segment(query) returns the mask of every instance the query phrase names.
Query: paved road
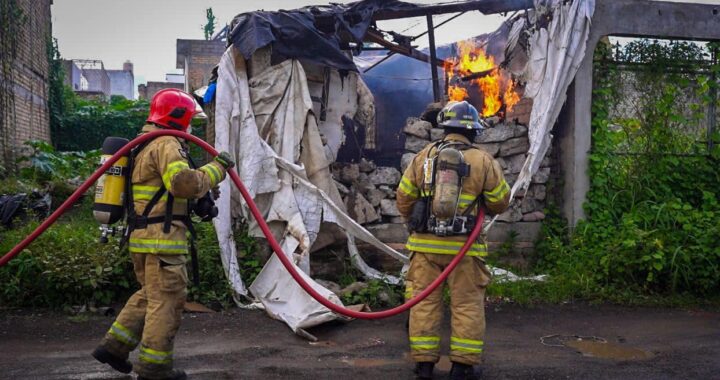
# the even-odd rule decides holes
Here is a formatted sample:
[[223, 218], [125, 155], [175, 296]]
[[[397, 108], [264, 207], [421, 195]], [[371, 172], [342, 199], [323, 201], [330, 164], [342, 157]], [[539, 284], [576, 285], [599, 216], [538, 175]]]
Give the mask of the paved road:
[[[488, 330], [484, 373], [486, 379], [720, 379], [720, 312], [651, 309], [580, 305], [548, 306], [525, 308], [507, 304], [488, 305]], [[320, 340], [313, 344], [292, 334], [284, 325], [267, 317], [262, 312], [235, 310], [222, 313], [208, 314], [186, 314], [177, 340], [176, 355], [178, 366], [186, 369], [193, 379], [412, 379], [412, 364], [407, 360], [405, 316], [379, 321], [358, 321], [330, 324], [311, 330]], [[132, 376], [119, 376], [93, 360], [88, 354], [112, 321], [111, 317], [94, 316], [83, 321], [70, 320], [67, 315], [39, 311], [7, 310], [0, 312], [0, 379], [132, 379]], [[436, 369], [436, 379], [445, 378], [449, 365], [445, 357]]]

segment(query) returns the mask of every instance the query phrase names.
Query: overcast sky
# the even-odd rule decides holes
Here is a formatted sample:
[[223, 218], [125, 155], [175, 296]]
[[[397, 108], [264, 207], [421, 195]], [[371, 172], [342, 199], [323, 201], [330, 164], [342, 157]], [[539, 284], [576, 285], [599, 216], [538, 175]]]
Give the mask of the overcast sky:
[[[53, 33], [58, 40], [61, 55], [65, 58], [102, 60], [108, 69], [120, 69], [125, 59], [134, 62], [136, 84], [152, 81], [165, 81], [165, 73], [179, 73], [176, 67], [176, 39], [204, 39], [201, 27], [206, 22], [205, 9], [212, 7], [217, 18], [218, 30], [239, 13], [261, 9], [270, 10], [291, 9], [310, 4], [327, 4], [329, 1], [315, 0], [204, 0], [55, 0], [52, 7]], [[448, 43], [493, 31], [498, 28], [504, 19], [501, 15], [485, 16], [477, 12], [471, 12], [456, 19], [435, 31], [438, 44]], [[392, 30], [409, 35], [419, 34], [425, 31], [424, 17], [380, 22], [380, 27], [385, 30]], [[720, 0], [669, 0], [702, 3], [718, 3]], [[434, 17], [436, 25], [452, 15], [439, 15]], [[437, 3], [441, 0], [415, 0], [416, 3]], [[427, 38], [417, 40], [420, 46], [428, 46]], [[347, 0], [334, 0], [346, 4]]]
[[[81, 59], [98, 59], [104, 62], [106, 69], [120, 69], [125, 59], [134, 62], [136, 84], [152, 81], [165, 81], [165, 73], [177, 73], [176, 66], [176, 39], [204, 39], [201, 27], [206, 22], [205, 9], [211, 6], [218, 20], [218, 30], [239, 13], [261, 9], [272, 10], [297, 8], [309, 4], [327, 4], [327, 1], [271, 0], [259, 1], [229, 0], [55, 0], [52, 8], [53, 34], [58, 40], [60, 52], [64, 58]], [[499, 27], [504, 18], [498, 15], [485, 16], [476, 11], [452, 21], [436, 31], [437, 44], [447, 43], [493, 31]], [[419, 34], [425, 31], [425, 18], [412, 18], [378, 23], [382, 29], [399, 31], [409, 35]], [[435, 17], [436, 24], [452, 15], [440, 15]], [[416, 0], [417, 3], [437, 3], [437, 0]], [[427, 46], [427, 39], [418, 39], [418, 45]], [[343, 3], [348, 1], [332, 1]]]

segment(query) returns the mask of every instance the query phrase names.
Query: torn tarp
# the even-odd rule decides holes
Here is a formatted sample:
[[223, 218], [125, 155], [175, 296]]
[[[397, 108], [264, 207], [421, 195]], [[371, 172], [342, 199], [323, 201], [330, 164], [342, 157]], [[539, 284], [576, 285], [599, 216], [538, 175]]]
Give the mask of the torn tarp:
[[416, 8], [417, 5], [394, 0], [365, 0], [347, 4], [333, 4], [326, 6], [310, 6], [294, 10], [268, 11], [260, 11], [240, 14], [233, 20], [228, 40], [241, 52], [245, 59], [250, 59], [256, 51], [271, 44], [273, 54], [286, 59], [302, 59], [339, 70], [357, 71], [352, 57], [342, 50], [349, 50], [347, 42], [355, 42], [357, 47], [361, 49], [364, 36], [372, 21], [373, 14], [379, 10], [399, 10]]
[[519, 191], [527, 191], [533, 176], [537, 171], [550, 146], [552, 138], [551, 130], [556, 121], [565, 102], [567, 90], [573, 80], [586, 54], [586, 47], [596, 0], [577, 0], [570, 2], [559, 0], [535, 0], [535, 11], [530, 13], [530, 28], [526, 19], [521, 17], [515, 20], [505, 52], [511, 52], [517, 48], [523, 32], [527, 36], [529, 49], [527, 63], [522, 71], [523, 78], [526, 83], [524, 96], [533, 99], [528, 135], [530, 146], [526, 160], [517, 179], [512, 188], [511, 195], [512, 199]]
[[[215, 148], [230, 152], [237, 163], [237, 171], [281, 246], [293, 263], [305, 274], [309, 274], [311, 246], [324, 233], [323, 226], [334, 225], [342, 228], [349, 234], [402, 261], [407, 261], [406, 257], [381, 242], [347, 215], [329, 169], [330, 161], [326, 155], [312, 106], [305, 69], [298, 60], [288, 60], [248, 78], [245, 60], [231, 46], [220, 60], [216, 101]], [[250, 287], [253, 296], [260, 300], [269, 314], [287, 323], [294, 331], [302, 334], [302, 329], [337, 317], [334, 313], [314, 300], [296, 284], [275, 258], [271, 258]], [[237, 270], [236, 248], [232, 233], [233, 221], [243, 217], [249, 221], [251, 236], [263, 237], [237, 190], [231, 189], [227, 180], [221, 183], [221, 195], [217, 203], [220, 213], [214, 221], [221, 249], [221, 254], [228, 278], [237, 294], [247, 295], [246, 289]], [[320, 293], [330, 297], [333, 302], [340, 303], [339, 299], [308, 276], [304, 276], [307, 282]], [[345, 100], [341, 95], [330, 99], [329, 107]], [[360, 259], [352, 261], [366, 272], [370, 270]], [[345, 81], [361, 80], [357, 74], [351, 72]], [[376, 270], [372, 276], [383, 277]], [[353, 96], [361, 96], [354, 89]]]

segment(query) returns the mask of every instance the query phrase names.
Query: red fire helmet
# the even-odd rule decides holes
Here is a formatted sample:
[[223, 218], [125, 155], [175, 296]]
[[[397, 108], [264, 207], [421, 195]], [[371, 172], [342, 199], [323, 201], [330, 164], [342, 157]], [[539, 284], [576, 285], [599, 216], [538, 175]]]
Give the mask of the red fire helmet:
[[155, 94], [151, 100], [150, 111], [147, 121], [162, 127], [176, 129], [186, 131], [192, 118], [196, 113], [196, 103], [191, 95], [183, 91], [176, 89], [163, 89]]

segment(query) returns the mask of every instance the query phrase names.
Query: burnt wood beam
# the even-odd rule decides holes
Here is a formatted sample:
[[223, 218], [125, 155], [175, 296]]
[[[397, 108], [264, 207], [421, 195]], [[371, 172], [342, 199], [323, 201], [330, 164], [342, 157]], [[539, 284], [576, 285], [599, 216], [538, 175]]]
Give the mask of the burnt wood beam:
[[[385, 40], [381, 32], [369, 28], [364, 38], [366, 42], [376, 43], [386, 48], [392, 52], [404, 55], [418, 60], [424, 62], [430, 63], [432, 59], [428, 55], [417, 50], [411, 47], [408, 47], [396, 44], [389, 41]], [[439, 67], [445, 67], [445, 60], [437, 59], [435, 64]]]
[[433, 15], [427, 15], [426, 18], [428, 31], [429, 45], [431, 68], [431, 73], [432, 83], [434, 102], [440, 102], [441, 97], [438, 74], [436, 64], [437, 66], [437, 58], [434, 32], [435, 28], [433, 24]]
[[485, 14], [493, 14], [523, 10], [533, 8], [533, 0], [471, 0], [467, 1], [447, 4], [419, 5], [415, 9], [392, 10], [380, 10], [374, 14], [373, 20], [384, 20], [395, 19], [460, 12], [479, 11]]

